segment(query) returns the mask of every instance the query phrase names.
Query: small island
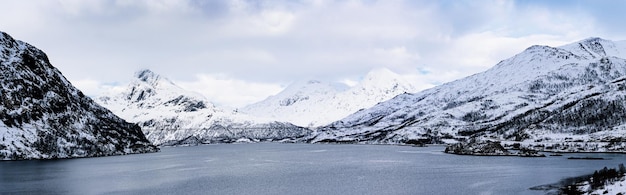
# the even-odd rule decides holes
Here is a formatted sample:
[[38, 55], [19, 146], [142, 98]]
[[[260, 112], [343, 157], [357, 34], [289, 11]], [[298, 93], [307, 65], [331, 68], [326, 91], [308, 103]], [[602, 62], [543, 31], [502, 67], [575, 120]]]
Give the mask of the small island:
[[605, 160], [604, 158], [596, 157], [569, 157], [566, 159], [573, 160]]

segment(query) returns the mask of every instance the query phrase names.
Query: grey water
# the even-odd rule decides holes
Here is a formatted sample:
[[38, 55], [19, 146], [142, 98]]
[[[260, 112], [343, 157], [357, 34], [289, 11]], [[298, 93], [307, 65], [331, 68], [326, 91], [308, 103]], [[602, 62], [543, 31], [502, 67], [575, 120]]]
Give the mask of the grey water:
[[[606, 166], [615, 167], [626, 160], [626, 154], [568, 154], [558, 157], [532, 158], [512, 157], [464, 156], [443, 153], [444, 146], [416, 147], [376, 145], [277, 144], [267, 144], [226, 144], [164, 148], [158, 153], [78, 159], [0, 162], [0, 194], [212, 194], [542, 194], [546, 192], [529, 190], [530, 187], [557, 182], [561, 179], [591, 173]], [[607, 158], [609, 160], [567, 160], [571, 156], [590, 156]]]

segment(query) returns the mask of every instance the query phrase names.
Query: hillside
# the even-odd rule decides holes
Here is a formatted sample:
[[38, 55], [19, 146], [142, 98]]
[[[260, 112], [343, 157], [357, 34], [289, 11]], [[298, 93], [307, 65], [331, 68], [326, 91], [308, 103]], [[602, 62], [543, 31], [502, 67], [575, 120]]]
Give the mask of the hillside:
[[529, 142], [533, 143], [546, 142], [550, 144], [560, 143], [563, 150], [571, 149], [569, 145], [582, 145], [573, 142], [597, 142], [595, 146], [582, 149], [588, 151], [598, 151], [621, 150], [625, 147], [621, 143], [626, 129], [626, 43], [609, 41], [598, 38], [591, 38], [560, 47], [540, 46], [533, 46], [518, 54], [497, 64], [489, 70], [414, 94], [403, 94], [368, 109], [362, 110], [320, 129], [310, 141], [314, 142], [327, 141], [343, 141], [367, 143], [404, 143], [411, 142], [434, 143], [454, 142], [465, 139], [469, 136], [495, 140]]
[[104, 156], [151, 152], [155, 152], [159, 150], [149, 142], [141, 131], [139, 126], [128, 123], [96, 103], [77, 89], [55, 68], [51, 65], [45, 53], [38, 49], [24, 42], [14, 39], [4, 32], [0, 33], [0, 103], [0, 159], [8, 160], [29, 159], [48, 159]]

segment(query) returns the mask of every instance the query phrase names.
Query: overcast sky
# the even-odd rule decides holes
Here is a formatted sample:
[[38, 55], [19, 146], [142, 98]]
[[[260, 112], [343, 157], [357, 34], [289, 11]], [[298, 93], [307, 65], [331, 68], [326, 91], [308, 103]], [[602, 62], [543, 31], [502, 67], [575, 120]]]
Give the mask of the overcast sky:
[[32, 44], [47, 53], [51, 61], [72, 83], [91, 96], [99, 95], [108, 88], [125, 85], [137, 70], [147, 68], [167, 77], [187, 89], [202, 93], [217, 104], [236, 107], [261, 100], [270, 95], [277, 93], [293, 81], [304, 79], [319, 79], [331, 81], [357, 81], [371, 69], [385, 67], [404, 76], [421, 89], [457, 79], [486, 70], [501, 60], [512, 56], [532, 45], [558, 46], [590, 37], [600, 37], [612, 40], [625, 40], [626, 1], [498, 1], [454, 0], [442, 1], [346, 0], [338, 1], [316, 0], [291, 1], [273, 0], [264, 1], [248, 0], [40, 0], [17, 1], [0, 0], [0, 31], [5, 31], [15, 38]]

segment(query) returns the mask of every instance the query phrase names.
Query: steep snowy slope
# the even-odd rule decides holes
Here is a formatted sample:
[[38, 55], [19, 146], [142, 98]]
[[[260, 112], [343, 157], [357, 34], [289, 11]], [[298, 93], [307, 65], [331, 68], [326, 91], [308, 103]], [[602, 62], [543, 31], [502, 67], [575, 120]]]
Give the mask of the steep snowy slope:
[[270, 97], [260, 102], [253, 104], [241, 109], [242, 112], [257, 116], [265, 116], [281, 121], [287, 121], [297, 125], [313, 127], [329, 124], [361, 109], [367, 108], [372, 106], [379, 102], [387, 100], [399, 94], [410, 92], [414, 92], [415, 88], [408, 82], [404, 80], [398, 75], [386, 69], [377, 69], [369, 72], [361, 82], [355, 86], [351, 87], [338, 83], [330, 83], [314, 80], [303, 82], [297, 82], [291, 85], [279, 94]]
[[143, 70], [135, 73], [135, 78], [124, 91], [118, 94], [109, 94], [95, 99], [98, 102], [126, 120], [136, 123], [141, 126], [148, 139], [158, 145], [170, 145], [227, 142], [246, 141], [291, 141], [309, 134], [310, 130], [298, 127], [288, 123], [278, 122], [258, 117], [253, 117], [239, 113], [235, 110], [217, 108], [204, 97], [196, 93], [184, 90], [166, 78], [156, 74], [149, 70]]
[[[415, 142], [438, 143], [455, 137], [472, 135], [492, 139], [518, 141], [545, 141], [564, 142], [569, 140], [594, 141], [618, 141], [623, 138], [626, 131], [626, 63], [625, 57], [626, 49], [624, 42], [614, 42], [597, 38], [591, 38], [557, 48], [546, 46], [532, 46], [516, 56], [502, 61], [487, 71], [414, 94], [403, 94], [365, 110], [360, 111], [321, 129], [310, 141], [315, 142], [324, 141], [340, 141], [374, 143], [402, 143]], [[623, 145], [608, 145], [600, 150], [610, 150], [623, 147]]]
[[45, 53], [29, 44], [14, 39], [4, 32], [0, 33], [0, 159], [45, 159], [101, 156], [153, 152], [159, 151], [145, 137], [138, 126], [126, 122], [106, 109], [98, 105], [69, 83], [58, 70], [51, 65]]

